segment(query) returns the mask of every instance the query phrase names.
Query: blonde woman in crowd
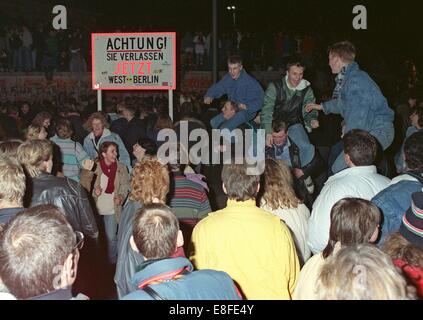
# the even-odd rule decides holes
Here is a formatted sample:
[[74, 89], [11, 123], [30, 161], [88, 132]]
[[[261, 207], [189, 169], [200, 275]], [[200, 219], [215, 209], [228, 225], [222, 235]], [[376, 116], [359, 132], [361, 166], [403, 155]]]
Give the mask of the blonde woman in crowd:
[[379, 226], [381, 219], [381, 215], [379, 209], [373, 204], [370, 201], [358, 198], [344, 198], [335, 203], [331, 210], [331, 223], [329, 235], [329, 241], [326, 247], [322, 253], [315, 255], [309, 259], [302, 269], [293, 295], [293, 299], [298, 300], [313, 300], [318, 298], [317, 293], [316, 282], [322, 266], [328, 258], [337, 254], [341, 247], [347, 247], [356, 244], [376, 242], [379, 232]]
[[48, 135], [46, 130], [45, 127], [37, 125], [30, 125], [28, 128], [28, 129], [25, 136], [26, 140], [38, 140], [36, 139], [42, 140], [47, 138], [47, 134]]
[[281, 160], [277, 160], [270, 158], [266, 159], [264, 177], [264, 192], [261, 201], [261, 208], [272, 213], [284, 221], [291, 231], [301, 266], [311, 257], [311, 252], [307, 244], [308, 226], [308, 220], [310, 216], [310, 211], [296, 196], [293, 187], [293, 179], [291, 169]]
[[398, 271], [392, 262], [389, 256], [374, 246], [369, 244], [357, 244], [341, 248], [337, 254], [330, 256], [322, 267], [316, 284], [319, 299], [326, 300], [407, 300], [416, 298], [414, 288], [408, 286], [404, 278]]

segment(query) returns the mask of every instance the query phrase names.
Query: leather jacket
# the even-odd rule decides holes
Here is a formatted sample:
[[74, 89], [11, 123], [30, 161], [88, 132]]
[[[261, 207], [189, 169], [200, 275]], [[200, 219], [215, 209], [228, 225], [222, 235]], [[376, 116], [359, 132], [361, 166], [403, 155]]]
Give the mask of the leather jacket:
[[90, 204], [86, 191], [80, 184], [67, 178], [60, 178], [47, 173], [42, 173], [38, 176], [33, 178], [30, 188], [32, 192], [30, 207], [43, 204], [52, 204], [56, 206], [64, 212], [69, 222], [75, 231], [81, 231], [84, 235], [94, 239], [98, 238], [98, 228]]

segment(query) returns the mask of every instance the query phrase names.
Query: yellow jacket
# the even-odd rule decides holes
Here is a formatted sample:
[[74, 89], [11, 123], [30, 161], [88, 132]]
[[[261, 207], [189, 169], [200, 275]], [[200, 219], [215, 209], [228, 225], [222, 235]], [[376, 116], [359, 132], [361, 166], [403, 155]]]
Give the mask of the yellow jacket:
[[295, 247], [289, 230], [279, 218], [257, 207], [254, 200], [239, 202], [229, 199], [226, 208], [212, 213], [196, 225], [192, 234], [193, 250], [192, 260], [197, 269], [212, 269], [227, 272], [238, 285], [247, 299], [290, 299], [296, 284], [300, 269]]

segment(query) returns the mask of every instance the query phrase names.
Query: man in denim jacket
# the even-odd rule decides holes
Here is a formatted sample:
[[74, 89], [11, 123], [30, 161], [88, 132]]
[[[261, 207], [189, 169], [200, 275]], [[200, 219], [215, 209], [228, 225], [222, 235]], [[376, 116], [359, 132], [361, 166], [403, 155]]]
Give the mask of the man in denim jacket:
[[[394, 111], [389, 108], [387, 101], [377, 85], [366, 72], [362, 71], [354, 60], [356, 53], [354, 45], [346, 40], [342, 42], [336, 43], [329, 48], [329, 64], [332, 70], [332, 73], [337, 74], [336, 81], [336, 86], [334, 90], [332, 100], [320, 104], [309, 104], [306, 108], [308, 112], [315, 110], [321, 110], [326, 114], [333, 113], [340, 114], [344, 119], [344, 125], [343, 132], [346, 133], [353, 129], [361, 129], [366, 131], [373, 135], [378, 141], [384, 150], [388, 148], [392, 142], [394, 137], [394, 129], [393, 125], [394, 115]], [[335, 161], [332, 167], [333, 174], [347, 168], [342, 152]]]

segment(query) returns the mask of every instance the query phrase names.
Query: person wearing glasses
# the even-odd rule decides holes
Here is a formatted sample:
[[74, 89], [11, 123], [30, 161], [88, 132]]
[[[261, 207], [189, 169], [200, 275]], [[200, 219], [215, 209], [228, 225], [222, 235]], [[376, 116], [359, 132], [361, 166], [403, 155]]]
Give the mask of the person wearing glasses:
[[3, 229], [0, 239], [0, 278], [12, 295], [18, 299], [43, 300], [88, 300], [87, 296], [79, 294], [74, 298], [72, 294], [72, 286], [77, 276], [78, 264], [80, 253], [84, 243], [84, 237], [82, 232], [74, 231], [64, 215], [55, 205], [39, 205], [18, 213]]

